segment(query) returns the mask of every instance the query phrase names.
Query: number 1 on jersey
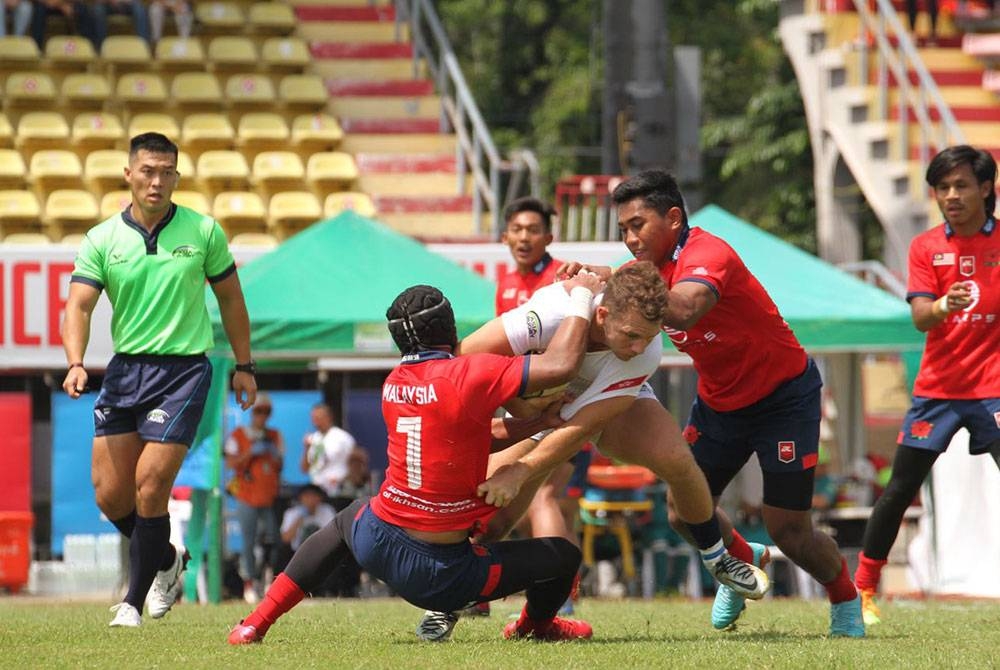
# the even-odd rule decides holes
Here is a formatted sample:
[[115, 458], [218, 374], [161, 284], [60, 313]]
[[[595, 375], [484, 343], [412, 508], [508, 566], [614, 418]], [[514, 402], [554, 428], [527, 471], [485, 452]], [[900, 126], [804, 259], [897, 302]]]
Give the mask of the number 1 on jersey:
[[422, 486], [421, 461], [421, 427], [422, 417], [398, 417], [395, 431], [406, 435], [406, 458], [407, 486], [412, 489], [418, 489]]

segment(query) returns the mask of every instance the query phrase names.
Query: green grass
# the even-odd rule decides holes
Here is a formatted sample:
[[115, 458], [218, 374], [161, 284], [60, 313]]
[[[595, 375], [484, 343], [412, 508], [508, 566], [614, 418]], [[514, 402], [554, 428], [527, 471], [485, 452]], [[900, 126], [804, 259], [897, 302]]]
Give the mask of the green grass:
[[450, 643], [422, 644], [412, 633], [421, 612], [399, 600], [309, 600], [278, 621], [263, 644], [234, 648], [224, 641], [231, 625], [249, 611], [246, 605], [234, 603], [216, 606], [179, 605], [162, 621], [146, 620], [140, 629], [109, 629], [110, 614], [103, 603], [42, 601], [29, 598], [0, 598], [0, 668], [232, 668], [247, 669], [362, 668], [368, 669], [537, 668], [802, 668], [984, 668], [1000, 666], [1000, 604], [993, 602], [893, 602], [883, 606], [884, 621], [863, 640], [827, 639], [828, 607], [824, 602], [775, 599], [751, 605], [736, 632], [716, 632], [708, 622], [710, 603], [675, 599], [615, 601], [583, 600], [577, 614], [593, 623], [596, 636], [589, 642], [550, 644], [503, 641], [499, 633], [508, 616], [519, 610], [521, 601], [515, 598], [495, 604], [492, 618], [461, 619]]

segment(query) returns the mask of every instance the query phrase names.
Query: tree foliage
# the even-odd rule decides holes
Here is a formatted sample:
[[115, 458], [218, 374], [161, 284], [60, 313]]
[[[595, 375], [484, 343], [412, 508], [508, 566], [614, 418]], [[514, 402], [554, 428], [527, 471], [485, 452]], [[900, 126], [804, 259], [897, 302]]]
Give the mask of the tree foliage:
[[[705, 201], [715, 203], [808, 250], [815, 251], [815, 211], [809, 138], [797, 82], [777, 37], [778, 0], [665, 0], [671, 44], [698, 45], [702, 50], [703, 104], [702, 135], [705, 171], [702, 189]], [[600, 162], [603, 49], [601, 30], [602, 0], [439, 0], [437, 6], [481, 109], [502, 150], [524, 145], [535, 150], [542, 165], [543, 188], [550, 191], [561, 175], [598, 173]]]

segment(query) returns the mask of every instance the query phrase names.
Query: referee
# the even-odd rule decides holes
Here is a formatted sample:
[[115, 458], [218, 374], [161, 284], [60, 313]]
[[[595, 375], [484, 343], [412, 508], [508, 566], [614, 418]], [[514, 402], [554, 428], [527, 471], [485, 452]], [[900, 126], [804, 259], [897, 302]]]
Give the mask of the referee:
[[238, 404], [246, 410], [256, 397], [255, 366], [251, 357], [249, 319], [236, 268], [223, 231], [215, 219], [170, 202], [178, 181], [176, 145], [160, 133], [144, 133], [131, 139], [128, 165], [123, 172], [132, 194], [130, 206], [89, 230], [80, 246], [71, 280], [62, 333], [69, 368], [62, 387], [75, 400], [87, 389], [88, 375], [84, 361], [92, 314], [102, 290], [106, 290], [113, 309], [111, 328], [115, 354], [108, 366], [94, 409], [95, 425], [91, 473], [98, 507], [123, 535], [130, 538], [129, 587], [123, 602], [114, 606], [111, 626], [139, 627], [145, 600], [152, 618], [163, 617], [179, 595], [187, 554], [171, 545], [167, 505], [175, 477], [196, 434], [213, 373], [205, 353], [214, 344], [203, 291], [207, 279], [218, 301], [223, 324], [237, 363], [232, 382]]

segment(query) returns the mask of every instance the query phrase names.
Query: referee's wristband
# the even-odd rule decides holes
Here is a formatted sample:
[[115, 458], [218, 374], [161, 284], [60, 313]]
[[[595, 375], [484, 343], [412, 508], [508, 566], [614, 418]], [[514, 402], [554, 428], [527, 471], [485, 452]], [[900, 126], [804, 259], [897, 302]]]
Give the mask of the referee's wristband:
[[593, 298], [593, 292], [587, 288], [582, 286], [578, 286], [571, 289], [570, 294], [570, 303], [567, 312], [567, 316], [577, 316], [589, 321], [592, 316], [593, 308], [592, 304]]
[[943, 317], [947, 316], [951, 310], [948, 303], [948, 296], [945, 295], [935, 301], [932, 306], [932, 310], [935, 315]]

